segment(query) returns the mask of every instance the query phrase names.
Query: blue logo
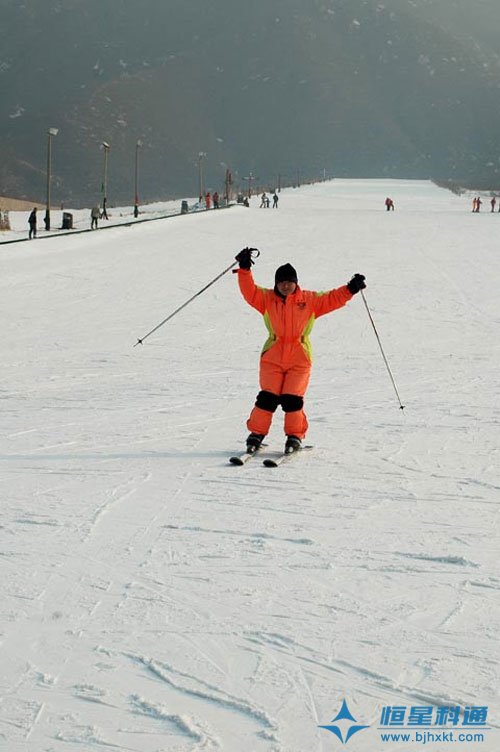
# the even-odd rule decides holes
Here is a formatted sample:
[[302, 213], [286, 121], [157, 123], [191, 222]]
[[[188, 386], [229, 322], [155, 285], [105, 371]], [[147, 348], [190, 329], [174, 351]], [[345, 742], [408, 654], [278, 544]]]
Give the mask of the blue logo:
[[[318, 727], [327, 730], [334, 734], [340, 740], [342, 744], [346, 744], [353, 735], [360, 731], [369, 727], [369, 726], [359, 724], [349, 710], [346, 701], [344, 699], [340, 710], [335, 718], [334, 717], [329, 725], [321, 725]], [[345, 730], [345, 739], [342, 729], [338, 724], [339, 721], [348, 721], [353, 724], [349, 726], [343, 722], [342, 726]]]

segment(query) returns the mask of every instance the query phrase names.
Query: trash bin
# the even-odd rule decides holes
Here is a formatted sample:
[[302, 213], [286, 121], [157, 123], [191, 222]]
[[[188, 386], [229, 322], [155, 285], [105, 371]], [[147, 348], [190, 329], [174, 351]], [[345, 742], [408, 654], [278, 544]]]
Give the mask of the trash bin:
[[62, 219], [62, 228], [60, 229], [67, 230], [73, 229], [73, 214], [68, 212], [63, 212]]
[[188, 202], [187, 200], [183, 200], [181, 203], [181, 214], [187, 214], [189, 210], [188, 207]]

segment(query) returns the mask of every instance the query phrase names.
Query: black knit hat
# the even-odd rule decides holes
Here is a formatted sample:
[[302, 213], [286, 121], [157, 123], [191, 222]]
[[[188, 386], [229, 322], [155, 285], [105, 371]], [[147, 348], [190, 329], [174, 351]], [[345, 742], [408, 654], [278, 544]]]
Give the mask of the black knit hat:
[[291, 264], [287, 263], [276, 270], [275, 277], [275, 284], [286, 281], [293, 282], [297, 284], [298, 280], [297, 273], [295, 269]]

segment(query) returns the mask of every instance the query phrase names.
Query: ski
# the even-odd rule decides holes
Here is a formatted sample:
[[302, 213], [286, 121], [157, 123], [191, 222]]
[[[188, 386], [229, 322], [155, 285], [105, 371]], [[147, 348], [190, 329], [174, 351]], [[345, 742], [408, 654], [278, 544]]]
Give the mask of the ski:
[[274, 459], [269, 458], [263, 459], [263, 466], [270, 468], [275, 468], [284, 463], [288, 461], [294, 456], [304, 451], [311, 451], [314, 447], [311, 445], [306, 445], [298, 449], [288, 452], [284, 452]]
[[233, 456], [229, 458], [229, 463], [237, 466], [241, 466], [245, 464], [250, 460], [260, 451], [262, 447], [267, 446], [263, 444], [259, 447], [257, 447], [253, 452], [246, 451], [242, 454]]

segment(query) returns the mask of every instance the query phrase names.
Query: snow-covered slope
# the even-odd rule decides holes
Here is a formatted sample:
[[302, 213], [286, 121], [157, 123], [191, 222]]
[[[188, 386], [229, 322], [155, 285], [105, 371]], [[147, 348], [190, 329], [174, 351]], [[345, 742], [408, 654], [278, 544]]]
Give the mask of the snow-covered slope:
[[[381, 712], [385, 707], [489, 706], [486, 740], [477, 746], [447, 744], [446, 749], [498, 750], [498, 646], [500, 577], [498, 572], [499, 302], [499, 214], [471, 214], [469, 202], [423, 182], [337, 181], [281, 194], [279, 211], [242, 208], [0, 248], [0, 308], [2, 324], [0, 561], [2, 593], [0, 601], [0, 748], [12, 752], [93, 751], [107, 748], [145, 752], [297, 752], [342, 749], [339, 739], [323, 728], [337, 715], [344, 698], [362, 729], [348, 744], [354, 752], [405, 749], [410, 745], [381, 742]], [[367, 298], [406, 409], [401, 413], [360, 296], [316, 324], [312, 337], [316, 360], [307, 400], [312, 451], [275, 470], [266, 470], [257, 458], [242, 469], [226, 465], [228, 455], [244, 447], [245, 421], [258, 389], [258, 357], [266, 333], [259, 315], [240, 299], [235, 275], [228, 274], [138, 348], [135, 341], [229, 265], [237, 251], [248, 244], [262, 250], [254, 270], [257, 283], [271, 286], [276, 266], [292, 262], [305, 289], [325, 289], [345, 283], [355, 271], [367, 275]], [[270, 440], [272, 450], [283, 445], [282, 414], [277, 412]], [[387, 194], [395, 200], [396, 211], [388, 214], [382, 205]]]

